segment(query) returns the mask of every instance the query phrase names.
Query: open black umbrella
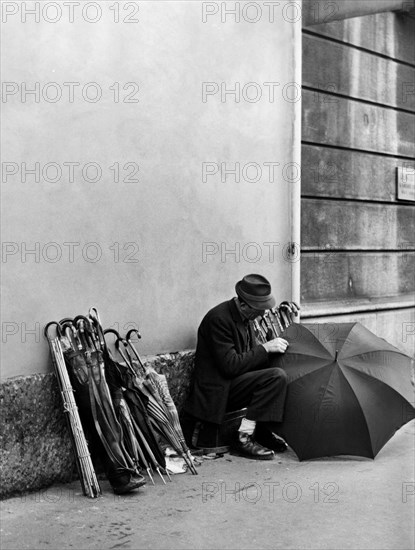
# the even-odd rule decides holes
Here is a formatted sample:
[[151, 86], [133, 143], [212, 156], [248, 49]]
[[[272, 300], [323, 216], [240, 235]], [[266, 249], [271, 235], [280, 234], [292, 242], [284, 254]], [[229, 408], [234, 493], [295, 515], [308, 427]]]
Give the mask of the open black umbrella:
[[287, 352], [279, 358], [277, 364], [288, 373], [288, 387], [284, 420], [278, 432], [293, 449], [301, 460], [326, 456], [353, 455], [374, 458], [380, 450], [400, 427], [415, 417], [414, 400], [414, 389], [411, 383], [413, 361], [405, 354], [358, 323], [307, 324], [307, 325], [293, 324], [285, 330], [282, 336], [290, 343]]

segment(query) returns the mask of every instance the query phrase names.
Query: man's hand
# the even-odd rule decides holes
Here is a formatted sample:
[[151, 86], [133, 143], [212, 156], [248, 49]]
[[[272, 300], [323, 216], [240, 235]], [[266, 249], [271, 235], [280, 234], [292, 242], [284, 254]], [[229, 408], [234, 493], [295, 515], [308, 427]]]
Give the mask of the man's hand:
[[285, 339], [281, 338], [276, 338], [272, 340], [262, 344], [268, 353], [285, 353], [286, 350], [289, 344], [288, 343]]

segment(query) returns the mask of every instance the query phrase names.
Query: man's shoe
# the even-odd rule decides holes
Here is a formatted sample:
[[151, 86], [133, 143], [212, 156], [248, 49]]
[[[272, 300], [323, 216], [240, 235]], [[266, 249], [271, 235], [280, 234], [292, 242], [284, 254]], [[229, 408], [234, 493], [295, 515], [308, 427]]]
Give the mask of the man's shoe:
[[146, 484], [146, 482], [144, 478], [141, 474], [135, 473], [130, 475], [127, 481], [126, 476], [122, 476], [122, 478], [116, 481], [112, 481], [112, 487], [115, 494], [120, 495], [128, 493]]
[[254, 440], [253, 436], [243, 432], [238, 432], [238, 440], [236, 448], [238, 452], [247, 457], [259, 460], [272, 460], [274, 456], [273, 451], [259, 444]]
[[280, 437], [276, 435], [276, 434], [269, 430], [263, 429], [257, 429], [255, 432], [255, 438], [260, 444], [269, 449], [275, 452], [280, 453], [285, 452], [288, 447], [287, 443]]

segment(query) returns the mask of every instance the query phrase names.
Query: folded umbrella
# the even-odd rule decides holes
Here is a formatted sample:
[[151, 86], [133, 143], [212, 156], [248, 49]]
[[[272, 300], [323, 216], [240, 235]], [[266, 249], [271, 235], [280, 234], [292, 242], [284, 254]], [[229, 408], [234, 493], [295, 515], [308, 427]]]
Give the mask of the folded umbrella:
[[146, 448], [146, 442], [144, 436], [135, 422], [128, 406], [123, 396], [113, 402], [120, 423], [122, 427], [126, 447], [136, 466], [140, 466], [145, 469], [154, 486], [154, 480], [152, 474], [151, 468], [144, 451], [142, 447]]
[[296, 452], [300, 460], [335, 455], [353, 455], [374, 458], [380, 450], [400, 427], [415, 417], [414, 400], [414, 390], [411, 381], [413, 362], [408, 356], [358, 323], [304, 324], [293, 324], [284, 331], [283, 336], [290, 344], [284, 355], [279, 356], [275, 364], [287, 371], [288, 383], [284, 420], [278, 432]]
[[[143, 389], [137, 374], [130, 364], [130, 357], [127, 357], [120, 351], [125, 363], [121, 363], [115, 360], [105, 341], [105, 336], [109, 334], [113, 334], [117, 337], [116, 344], [116, 348], [119, 349], [119, 342], [123, 340], [115, 329], [106, 329], [102, 334], [104, 342], [104, 353], [106, 370], [111, 388], [123, 388], [122, 395], [131, 418], [135, 438], [141, 451], [140, 461], [153, 482], [150, 468], [154, 468], [165, 484], [162, 472], [167, 474], [165, 458], [161, 449], [152, 425], [150, 416], [148, 413], [148, 395]], [[129, 425], [126, 431], [127, 426], [125, 422], [125, 409], [121, 412], [124, 417], [123, 422], [124, 432], [128, 440], [133, 436]]]
[[[133, 332], [141, 339], [140, 333], [135, 329], [131, 329], [127, 334], [124, 344], [127, 353], [130, 348], [143, 375], [142, 386], [143, 391], [147, 391], [148, 399], [148, 403], [147, 407], [154, 421], [154, 426], [164, 438], [184, 460], [192, 474], [197, 475], [197, 471], [194, 465], [193, 460], [184, 437], [176, 407], [170, 393], [167, 382], [166, 377], [157, 373], [153, 368], [145, 366], [131, 340]], [[128, 359], [133, 369], [133, 361], [131, 356], [128, 352]]]
[[[63, 407], [65, 412], [72, 444], [75, 455], [75, 461], [77, 466], [79, 477], [84, 495], [94, 498], [101, 494], [101, 489], [95, 471], [82, 425], [72, 386], [70, 381], [65, 362], [60, 339], [62, 336], [60, 325], [55, 322], [49, 322], [44, 329], [44, 334], [48, 341], [50, 348], [56, 375], [61, 394]], [[52, 338], [49, 333], [49, 330], [52, 325], [56, 326], [58, 337]]]
[[65, 319], [60, 322], [62, 328], [65, 362], [67, 366], [69, 377], [75, 391], [75, 397], [79, 410], [82, 424], [87, 432], [93, 454], [100, 457], [105, 469], [108, 478], [115, 491], [120, 491], [120, 485], [125, 486], [124, 480], [128, 479], [134, 483], [137, 487], [144, 484], [144, 479], [134, 463], [126, 448], [121, 426], [116, 415], [107, 383], [104, 368], [103, 355], [98, 345], [98, 337], [94, 332], [89, 319], [80, 315], [72, 319]]
[[290, 302], [284, 301], [277, 307], [265, 311], [265, 313], [252, 322], [254, 333], [258, 341], [264, 343], [275, 338], [281, 337], [284, 330], [294, 322], [295, 317], [298, 317], [300, 307], [294, 302]]
[[187, 445], [183, 432], [176, 406], [170, 393], [169, 387], [166, 378], [164, 374], [160, 374], [150, 367], [145, 368], [143, 363], [137, 351], [131, 341], [131, 336], [134, 332], [141, 339], [140, 333], [135, 329], [131, 329], [126, 336], [126, 340], [137, 360], [141, 368], [146, 373], [146, 378], [155, 390], [154, 393], [159, 399], [159, 401], [163, 404], [172, 428], [179, 454], [183, 454], [184, 459], [193, 475], [197, 475], [198, 473], [194, 464], [193, 458]]

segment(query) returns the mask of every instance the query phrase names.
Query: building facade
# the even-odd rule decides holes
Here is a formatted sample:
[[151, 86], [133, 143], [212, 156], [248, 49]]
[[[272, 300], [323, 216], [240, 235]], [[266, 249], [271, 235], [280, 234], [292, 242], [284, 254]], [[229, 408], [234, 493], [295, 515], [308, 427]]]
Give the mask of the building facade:
[[415, 168], [415, 24], [413, 13], [396, 11], [371, 14], [308, 26], [303, 28], [303, 108], [302, 143], [302, 217], [301, 300], [307, 320], [328, 323], [357, 320], [410, 355], [414, 356], [415, 224], [415, 202], [399, 199], [398, 182], [399, 173], [413, 185]]
[[92, 305], [98, 308], [105, 326], [124, 331], [137, 326], [142, 333], [141, 354], [149, 356], [179, 352], [156, 358], [170, 373], [175, 395], [183, 397], [181, 375], [190, 373], [197, 326], [207, 309], [232, 295], [235, 282], [248, 272], [261, 272], [271, 280], [278, 300], [293, 299], [302, 303], [302, 321], [332, 322], [357, 320], [410, 354], [414, 344], [414, 203], [396, 197], [396, 171], [400, 167], [408, 179], [414, 166], [414, 37], [413, 0], [405, 3], [388, 0], [321, 2], [153, 2], [86, 3], [82, 8], [58, 12], [56, 3], [3, 2], [3, 74], [2, 271], [1, 457], [3, 496], [67, 478], [70, 447], [43, 328], [47, 322], [86, 313]]

